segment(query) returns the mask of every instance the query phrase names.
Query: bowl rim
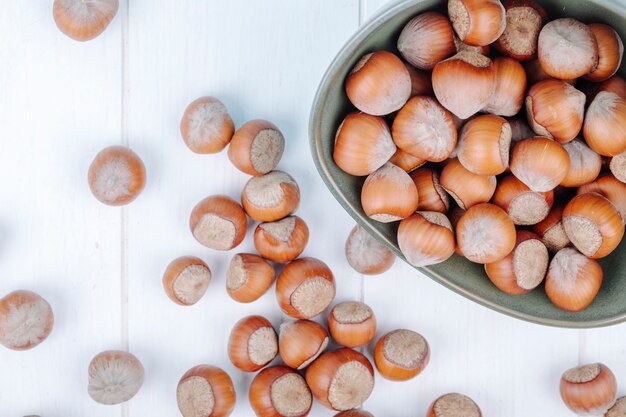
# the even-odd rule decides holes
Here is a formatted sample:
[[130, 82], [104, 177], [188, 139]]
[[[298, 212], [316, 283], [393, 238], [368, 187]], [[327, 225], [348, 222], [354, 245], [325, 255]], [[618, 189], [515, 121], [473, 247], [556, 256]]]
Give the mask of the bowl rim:
[[[309, 121], [309, 144], [315, 165], [326, 186], [334, 197], [354, 220], [388, 248], [403, 261], [412, 266], [394, 244], [390, 241], [378, 230], [370, 225], [369, 220], [353, 207], [349, 201], [339, 192], [339, 188], [329, 169], [329, 162], [324, 160], [321, 142], [321, 116], [325, 108], [323, 104], [328, 96], [329, 88], [333, 82], [339, 75], [341, 64], [352, 56], [363, 41], [382, 23], [392, 16], [403, 11], [424, 0], [400, 0], [392, 2], [378, 11], [363, 24], [359, 28], [348, 40], [333, 59], [325, 72], [319, 85], [312, 104]], [[561, 328], [580, 329], [604, 327], [626, 322], [626, 312], [616, 316], [593, 320], [571, 320], [544, 318], [538, 315], [525, 313], [489, 300], [456, 284], [430, 267], [413, 267], [418, 271], [448, 289], [482, 306], [511, 317], [533, 323], [548, 326]], [[588, 0], [589, 2], [600, 5], [619, 15], [624, 15], [625, 9], [607, 0]]]

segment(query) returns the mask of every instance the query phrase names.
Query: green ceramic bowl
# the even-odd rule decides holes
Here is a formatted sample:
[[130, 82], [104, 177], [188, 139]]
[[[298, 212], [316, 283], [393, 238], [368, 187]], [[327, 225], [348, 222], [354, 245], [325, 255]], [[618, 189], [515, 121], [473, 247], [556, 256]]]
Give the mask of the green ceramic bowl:
[[[370, 52], [383, 49], [396, 51], [396, 41], [404, 25], [414, 16], [426, 10], [436, 10], [445, 11], [446, 2], [441, 0], [414, 0], [393, 4], [362, 27], [339, 53], [330, 66], [322, 81], [313, 105], [310, 123], [310, 142], [314, 160], [321, 176], [332, 193], [352, 217], [378, 239], [393, 250], [400, 258], [404, 259], [398, 248], [396, 237], [397, 225], [380, 224], [367, 218], [360, 206], [360, 191], [364, 179], [352, 177], [339, 169], [335, 164], [332, 156], [336, 130], [346, 114], [353, 109], [344, 92], [344, 79], [361, 56]], [[499, 291], [486, 276], [482, 265], [474, 264], [456, 255], [442, 264], [418, 270], [448, 288], [480, 304], [510, 316], [541, 324], [564, 327], [585, 328], [612, 325], [626, 320], [626, 244], [622, 244], [611, 256], [601, 260], [605, 274], [604, 283], [595, 301], [585, 310], [579, 313], [569, 313], [558, 309], [551, 304], [542, 287], [528, 294], [520, 296], [510, 296]], [[539, 0], [553, 18], [562, 17], [572, 17], [585, 22], [602, 22], [612, 25], [626, 41], [626, 10], [606, 0]], [[624, 65], [621, 70], [622, 77], [626, 73]]]

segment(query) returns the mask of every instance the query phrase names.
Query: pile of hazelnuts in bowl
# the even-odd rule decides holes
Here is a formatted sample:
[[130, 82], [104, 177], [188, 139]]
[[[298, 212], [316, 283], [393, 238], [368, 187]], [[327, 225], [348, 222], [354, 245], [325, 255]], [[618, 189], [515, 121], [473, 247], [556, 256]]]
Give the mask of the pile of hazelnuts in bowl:
[[347, 115], [337, 130], [333, 158], [338, 167], [352, 176], [366, 177], [361, 192], [362, 209], [369, 218], [384, 223], [398, 222], [397, 243], [407, 261], [418, 268], [444, 262], [455, 253], [484, 266], [487, 275], [498, 289], [512, 295], [528, 293], [545, 281], [545, 291], [555, 307], [575, 313], [584, 309], [593, 301], [601, 286], [604, 274], [597, 260], [610, 254], [622, 242], [626, 209], [626, 82], [616, 74], [623, 58], [623, 44], [617, 31], [603, 23], [587, 24], [568, 17], [550, 21], [544, 7], [532, 0], [449, 0], [448, 15], [429, 10], [410, 19], [397, 39], [397, 53], [381, 50], [364, 55], [345, 78], [345, 94], [357, 110]]

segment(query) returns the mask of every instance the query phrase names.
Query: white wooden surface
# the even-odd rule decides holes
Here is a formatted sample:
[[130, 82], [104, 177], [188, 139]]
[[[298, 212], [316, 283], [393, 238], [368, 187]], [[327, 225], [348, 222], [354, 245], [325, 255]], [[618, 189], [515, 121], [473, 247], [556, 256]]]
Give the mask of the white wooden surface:
[[[604, 361], [626, 382], [626, 326], [584, 331], [545, 328], [505, 317], [459, 297], [399, 262], [385, 275], [363, 278], [350, 269], [343, 256], [344, 239], [353, 223], [319, 180], [308, 150], [307, 126], [309, 110], [318, 81], [335, 53], [363, 21], [384, 4], [385, 0], [187, 0], [183, 3], [160, 0], [121, 0], [120, 12], [104, 35], [84, 45], [64, 37], [52, 22], [50, 1], [3, 2], [0, 11], [0, 123], [3, 132], [0, 159], [0, 295], [24, 287], [39, 292], [51, 302], [57, 319], [53, 334], [44, 344], [28, 352], [14, 352], [0, 348], [0, 417], [18, 417], [34, 413], [45, 417], [176, 416], [175, 387], [181, 375], [195, 364], [210, 363], [224, 367], [235, 381], [239, 398], [234, 417], [253, 416], [247, 401], [247, 386], [253, 376], [236, 371], [227, 360], [226, 343], [231, 326], [245, 314], [264, 314], [277, 325], [282, 321], [272, 291], [250, 306], [236, 303], [226, 296], [224, 274], [231, 255], [206, 250], [192, 239], [187, 223], [192, 205], [209, 194], [224, 193], [236, 198], [247, 177], [232, 168], [225, 153], [204, 157], [191, 153], [181, 141], [177, 126], [185, 105], [202, 94], [222, 97], [238, 125], [255, 117], [274, 121], [287, 137], [287, 149], [280, 167], [293, 174], [304, 192], [299, 215], [309, 223], [312, 239], [305, 253], [329, 263], [337, 278], [338, 300], [364, 299], [377, 313], [381, 333], [403, 326], [426, 335], [432, 347], [432, 362], [421, 376], [404, 384], [377, 378], [376, 389], [364, 407], [379, 417], [424, 417], [429, 403], [444, 392], [457, 391], [473, 396], [488, 417], [571, 416], [561, 403], [557, 389], [561, 371], [580, 362]], [[145, 160], [149, 183], [137, 202], [123, 209], [102, 206], [90, 195], [85, 181], [88, 164], [99, 148], [118, 143], [128, 144]], [[102, 350], [129, 348], [146, 366], [146, 384], [135, 398], [121, 407], [95, 404], [86, 394], [86, 368], [92, 356]], [[206, 296], [194, 307], [177, 307], [166, 298], [161, 286], [161, 273], [171, 259], [188, 253], [207, 260], [215, 276]], [[317, 405], [311, 416], [333, 416]], [[249, 240], [234, 251], [254, 250]]]

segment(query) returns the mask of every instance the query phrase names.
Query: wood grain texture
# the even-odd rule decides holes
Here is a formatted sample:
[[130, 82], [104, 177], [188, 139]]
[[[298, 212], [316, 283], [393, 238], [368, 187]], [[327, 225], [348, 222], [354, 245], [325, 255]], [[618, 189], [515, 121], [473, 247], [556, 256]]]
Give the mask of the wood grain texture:
[[0, 157], [0, 176], [3, 180], [0, 191], [0, 295], [23, 288], [37, 292], [49, 301], [55, 313], [55, 324], [51, 337], [40, 346], [27, 352], [14, 352], [0, 347], [0, 416], [20, 416], [35, 414], [48, 417], [62, 417], [72, 415], [111, 417], [120, 415], [120, 407], [104, 407], [93, 402], [87, 395], [87, 366], [93, 355], [105, 349], [120, 348], [120, 209], [101, 205], [89, 192], [86, 173], [91, 160], [102, 147], [120, 143], [121, 64], [120, 55], [121, 32], [118, 18], [103, 36], [89, 43], [78, 43], [61, 34], [53, 22], [50, 2], [8, 2], [0, 9], [0, 24], [3, 28], [0, 43], [1, 78], [0, 119], [3, 130]]

